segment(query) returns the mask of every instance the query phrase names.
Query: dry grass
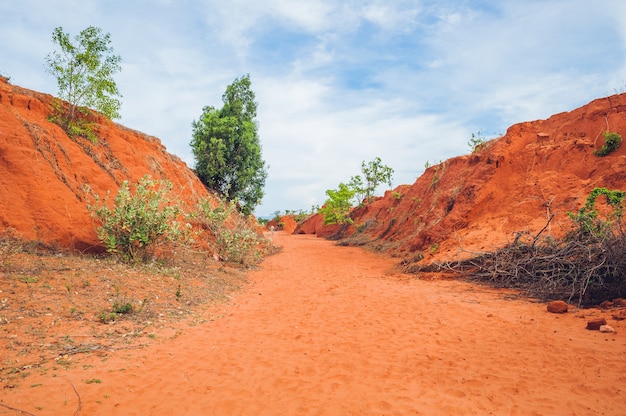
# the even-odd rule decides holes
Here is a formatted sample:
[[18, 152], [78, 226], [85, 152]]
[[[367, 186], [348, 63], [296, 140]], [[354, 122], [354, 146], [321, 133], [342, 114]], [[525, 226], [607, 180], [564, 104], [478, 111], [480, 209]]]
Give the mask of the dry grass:
[[211, 313], [211, 307], [225, 301], [246, 282], [244, 269], [216, 261], [205, 253], [186, 253], [161, 264], [131, 266], [117, 262], [107, 257], [80, 256], [66, 253], [36, 244], [24, 244], [9, 235], [0, 242], [0, 358], [0, 388], [9, 388], [35, 369], [69, 365], [73, 354], [86, 353], [106, 354], [107, 350], [141, 347], [154, 342], [176, 336], [187, 327], [216, 318]]

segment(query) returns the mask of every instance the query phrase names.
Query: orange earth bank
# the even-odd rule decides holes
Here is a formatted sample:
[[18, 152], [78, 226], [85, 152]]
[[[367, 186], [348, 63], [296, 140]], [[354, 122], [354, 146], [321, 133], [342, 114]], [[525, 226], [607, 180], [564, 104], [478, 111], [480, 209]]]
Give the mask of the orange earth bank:
[[[124, 349], [72, 355], [69, 366], [47, 363], [48, 371], [36, 371], [12, 388], [0, 391], [1, 404], [39, 415], [339, 415], [620, 415], [626, 412], [624, 398], [626, 382], [626, 324], [618, 316], [621, 310], [572, 309], [566, 314], [549, 314], [545, 305], [517, 297], [513, 292], [501, 291], [457, 281], [442, 280], [432, 276], [407, 276], [398, 272], [392, 259], [352, 247], [341, 247], [309, 235], [289, 235], [281, 232], [271, 236], [283, 251], [266, 259], [259, 269], [249, 274], [250, 284], [229, 303], [206, 310], [206, 317], [220, 317], [193, 327], [181, 326], [178, 337], [154, 341], [142, 349]], [[585, 329], [587, 320], [604, 317], [617, 333], [605, 333]], [[20, 414], [0, 407], [0, 414]]]
[[[554, 115], [546, 119], [512, 125], [503, 136], [488, 142], [480, 151], [450, 159], [430, 167], [412, 184], [398, 186], [373, 202], [353, 211], [354, 224], [339, 233], [343, 237], [352, 236], [358, 245], [364, 244], [402, 258], [408, 264], [423, 257], [422, 263], [451, 260], [470, 256], [477, 252], [493, 251], [512, 241], [517, 232], [537, 233], [545, 226], [549, 215], [555, 215], [543, 235], [561, 236], [573, 226], [567, 212], [577, 212], [585, 203], [587, 197], [595, 187], [626, 190], [626, 145], [605, 157], [597, 157], [592, 153], [604, 144], [603, 134], [608, 130], [626, 136], [626, 93], [595, 100], [575, 110]], [[328, 235], [337, 231], [320, 225], [319, 214], [310, 220], [311, 224], [302, 224], [296, 232]], [[422, 170], [422, 166], [415, 166], [416, 173]]]
[[194, 208], [200, 198], [209, 198], [209, 194], [198, 178], [183, 161], [167, 152], [159, 139], [114, 123], [102, 116], [94, 115], [98, 139], [96, 143], [84, 138], [70, 139], [60, 127], [50, 121], [52, 96], [10, 85], [0, 76], [0, 207], [0, 233], [7, 228], [15, 229], [22, 238], [82, 251], [100, 247], [87, 207], [85, 184], [103, 198], [110, 191], [113, 197], [124, 180], [134, 183], [146, 175], [159, 180], [164, 179], [172, 182], [176, 199]]

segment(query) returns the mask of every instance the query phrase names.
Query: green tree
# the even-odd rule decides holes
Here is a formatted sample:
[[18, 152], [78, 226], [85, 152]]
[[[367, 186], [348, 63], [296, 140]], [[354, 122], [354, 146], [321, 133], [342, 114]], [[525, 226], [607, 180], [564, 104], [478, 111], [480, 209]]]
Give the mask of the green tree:
[[119, 111], [122, 102], [117, 98], [121, 96], [112, 75], [120, 71], [121, 57], [112, 54], [113, 50], [110, 44], [110, 34], [103, 34], [100, 28], [90, 26], [74, 37], [74, 43], [70, 38], [69, 34], [63, 32], [62, 27], [57, 27], [53, 33], [52, 40], [60, 47], [61, 51], [55, 51], [46, 56], [47, 71], [57, 78], [59, 97], [69, 103], [68, 109], [61, 112], [60, 117], [66, 129], [76, 122], [80, 111], [85, 112], [85, 108], [93, 108], [101, 112], [110, 118], [120, 118]]
[[351, 206], [351, 202], [354, 197], [356, 192], [354, 188], [344, 183], [340, 183], [337, 190], [327, 190], [326, 194], [328, 198], [321, 209], [319, 211], [324, 217], [324, 224], [337, 224], [352, 223], [352, 220], [349, 216]]
[[362, 176], [358, 175], [352, 177], [348, 185], [354, 190], [359, 199], [358, 203], [362, 203], [372, 197], [375, 191], [380, 184], [387, 183], [391, 188], [392, 184], [392, 178], [394, 170], [390, 167], [382, 164], [382, 161], [380, 157], [376, 157], [374, 160], [367, 163], [363, 160], [361, 167]]
[[244, 213], [250, 213], [261, 201], [267, 173], [265, 162], [263, 161], [256, 120], [257, 105], [254, 93], [251, 89], [251, 78], [247, 75], [237, 79], [228, 87], [222, 97], [224, 106], [220, 109], [210, 106], [205, 107], [199, 120], [193, 122], [191, 147], [195, 157], [197, 174], [206, 187], [215, 191], [227, 200], [237, 202]]

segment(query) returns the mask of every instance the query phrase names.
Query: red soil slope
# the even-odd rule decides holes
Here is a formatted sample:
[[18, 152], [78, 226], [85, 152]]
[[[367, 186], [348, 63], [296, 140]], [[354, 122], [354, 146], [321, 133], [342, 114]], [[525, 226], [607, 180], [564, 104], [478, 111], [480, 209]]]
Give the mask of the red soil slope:
[[158, 139], [114, 123], [102, 116], [97, 117], [97, 144], [85, 139], [70, 139], [59, 126], [46, 120], [50, 113], [52, 96], [39, 93], [11, 85], [0, 77], [0, 229], [13, 228], [24, 238], [81, 250], [92, 248], [98, 244], [92, 221], [86, 207], [84, 185], [88, 184], [95, 193], [104, 196], [108, 190], [114, 196], [123, 180], [134, 182], [147, 174], [156, 179], [166, 179], [173, 183], [175, 192], [181, 200], [193, 205], [201, 197], [209, 197], [206, 189], [183, 161], [168, 153]]
[[[468, 251], [486, 251], [495, 249], [514, 239], [515, 232], [526, 231], [535, 234], [545, 227], [548, 213], [556, 214], [547, 232], [559, 237], [572, 224], [566, 212], [574, 212], [581, 208], [593, 187], [626, 190], [626, 145], [605, 157], [597, 157], [592, 152], [604, 144], [603, 133], [608, 130], [626, 135], [626, 93], [599, 99], [571, 112], [558, 114], [547, 119], [513, 125], [503, 137], [493, 140], [480, 152], [451, 159], [430, 168], [412, 185], [399, 186], [371, 204], [352, 213], [356, 225], [346, 230], [345, 237], [350, 235], [360, 244], [369, 244], [412, 261], [420, 252], [429, 260], [451, 259], [469, 255]], [[313, 227], [299, 227], [295, 232], [305, 232]]]

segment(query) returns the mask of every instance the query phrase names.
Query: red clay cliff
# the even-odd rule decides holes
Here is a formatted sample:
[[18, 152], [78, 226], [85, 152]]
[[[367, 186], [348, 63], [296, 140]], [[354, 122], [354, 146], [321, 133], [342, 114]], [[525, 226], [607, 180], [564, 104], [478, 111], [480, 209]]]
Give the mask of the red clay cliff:
[[[411, 185], [401, 185], [370, 204], [354, 210], [351, 215], [356, 226], [347, 228], [342, 237], [351, 236], [355, 244], [362, 244], [403, 258], [410, 263], [424, 256], [426, 261], [467, 257], [476, 252], [491, 251], [513, 240], [518, 232], [537, 233], [545, 226], [549, 215], [556, 214], [545, 232], [556, 237], [564, 234], [573, 225], [566, 212], [576, 212], [584, 205], [586, 198], [595, 187], [626, 190], [626, 145], [605, 157], [594, 156], [594, 150], [602, 147], [606, 130], [626, 135], [626, 93], [595, 100], [573, 111], [557, 114], [547, 119], [512, 125], [504, 136], [490, 141], [478, 152], [450, 159], [429, 168]], [[314, 227], [303, 223], [295, 232], [310, 232], [314, 230], [320, 235], [319, 218], [313, 217]]]
[[96, 115], [97, 144], [85, 138], [71, 139], [59, 126], [49, 121], [52, 96], [11, 85], [0, 77], [0, 207], [0, 226], [1, 230], [14, 229], [23, 238], [83, 251], [100, 246], [86, 204], [84, 186], [88, 184], [95, 193], [104, 197], [109, 190], [113, 198], [124, 179], [133, 183], [147, 174], [156, 179], [166, 179], [173, 183], [174, 191], [181, 200], [193, 206], [199, 198], [209, 197], [208, 192], [193, 172], [183, 161], [169, 153], [157, 138], [124, 127], [109, 120], [103, 116]]

